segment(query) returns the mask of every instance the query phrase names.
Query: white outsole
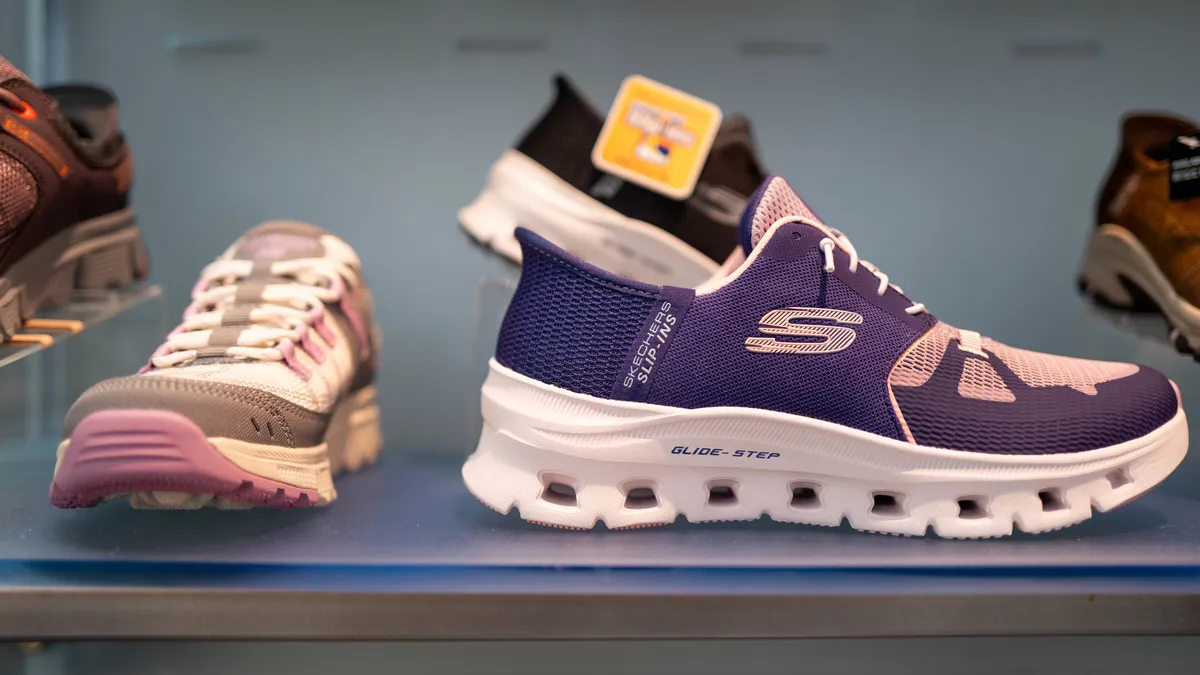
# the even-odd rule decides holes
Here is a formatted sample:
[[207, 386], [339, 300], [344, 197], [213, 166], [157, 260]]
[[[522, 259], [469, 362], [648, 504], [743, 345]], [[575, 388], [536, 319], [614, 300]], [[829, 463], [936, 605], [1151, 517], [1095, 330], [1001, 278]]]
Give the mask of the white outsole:
[[718, 269], [718, 264], [678, 238], [653, 225], [629, 218], [590, 197], [522, 153], [509, 149], [490, 168], [487, 184], [475, 200], [458, 211], [459, 222], [474, 239], [515, 263], [521, 261], [521, 250], [513, 231], [519, 226], [526, 227], [565, 249], [612, 273], [652, 284], [694, 287], [709, 278]]
[[[479, 445], [461, 470], [469, 491], [486, 505], [504, 514], [517, 507], [523, 519], [559, 527], [588, 530], [602, 520], [610, 529], [670, 524], [681, 514], [692, 522], [759, 519], [764, 514], [783, 522], [836, 526], [845, 520], [857, 530], [919, 536], [930, 530], [945, 538], [1001, 537], [1014, 531], [1043, 532], [1075, 524], [1134, 499], [1162, 481], [1184, 459], [1189, 437], [1182, 407], [1171, 421], [1144, 437], [1112, 447], [1078, 453], [1029, 456], [983, 454], [917, 446], [819, 420], [746, 408], [683, 409], [614, 401], [577, 394], [526, 378], [494, 362], [483, 390], [484, 427]], [[728, 451], [717, 456], [695, 452], [709, 447]], [[693, 454], [673, 453], [680, 446]]]
[[1100, 296], [1117, 307], [1130, 307], [1136, 302], [1120, 279], [1124, 278], [1146, 292], [1165, 315], [1173, 328], [1172, 339], [1180, 335], [1186, 340], [1187, 351], [1200, 353], [1200, 309], [1180, 296], [1158, 266], [1149, 252], [1130, 231], [1118, 225], [1109, 223], [1096, 228], [1089, 243], [1080, 276], [1087, 294]]

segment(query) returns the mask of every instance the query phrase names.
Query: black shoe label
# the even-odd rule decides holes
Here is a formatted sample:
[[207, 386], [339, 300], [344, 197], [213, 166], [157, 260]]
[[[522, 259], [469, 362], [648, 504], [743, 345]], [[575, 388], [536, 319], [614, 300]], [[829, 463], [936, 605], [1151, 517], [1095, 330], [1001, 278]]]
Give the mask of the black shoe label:
[[1200, 128], [1177, 136], [1172, 141], [1170, 151], [1170, 186], [1169, 197], [1171, 201], [1179, 201], [1200, 198]]

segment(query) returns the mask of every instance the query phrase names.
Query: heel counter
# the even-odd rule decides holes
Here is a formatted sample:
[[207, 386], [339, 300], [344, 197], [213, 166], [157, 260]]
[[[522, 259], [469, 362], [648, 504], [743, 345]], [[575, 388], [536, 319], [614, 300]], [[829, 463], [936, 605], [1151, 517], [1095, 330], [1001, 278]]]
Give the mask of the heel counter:
[[660, 291], [658, 287], [620, 278], [585, 263], [533, 233], [521, 228], [515, 233], [522, 249], [522, 271], [520, 281], [503, 319], [495, 353], [497, 362], [518, 373], [545, 383], [579, 393], [606, 398], [610, 396], [615, 376], [628, 349]]
[[513, 148], [531, 158], [576, 188], [586, 191], [592, 178], [594, 168], [591, 162], [591, 151], [601, 131], [603, 120], [566, 77], [560, 74], [554, 77], [554, 99], [537, 120], [527, 128]]

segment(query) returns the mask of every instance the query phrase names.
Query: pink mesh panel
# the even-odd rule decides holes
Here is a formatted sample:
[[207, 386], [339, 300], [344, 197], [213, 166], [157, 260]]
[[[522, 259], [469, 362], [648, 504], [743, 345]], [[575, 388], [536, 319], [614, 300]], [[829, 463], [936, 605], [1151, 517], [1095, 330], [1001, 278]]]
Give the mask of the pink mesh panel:
[[0, 154], [0, 240], [4, 239], [23, 222], [34, 209], [37, 199], [37, 185], [31, 173], [21, 164], [10, 157]]
[[764, 192], [756, 208], [752, 221], [751, 242], [754, 247], [775, 221], [781, 218], [789, 216], [799, 216], [812, 221], [821, 222], [783, 178], [775, 177]]
[[940, 321], [913, 345], [895, 365], [889, 377], [889, 385], [913, 387], [924, 385], [930, 378], [940, 363], [951, 340], [957, 337], [958, 330]]
[[1097, 395], [1096, 384], [1127, 377], [1138, 372], [1139, 367], [1133, 364], [1093, 361], [1038, 353], [1006, 346], [986, 337], [983, 341], [984, 349], [998, 357], [1027, 385], [1033, 387], [1068, 386], [1088, 395]]
[[0, 83], [13, 79], [18, 79], [27, 80], [28, 78], [17, 68], [10, 62], [0, 56]]
[[998, 402], [1014, 402], [1016, 398], [1012, 391], [1008, 388], [995, 370], [986, 360], [968, 357], [965, 361], [963, 372], [961, 376], [957, 393], [966, 398]]

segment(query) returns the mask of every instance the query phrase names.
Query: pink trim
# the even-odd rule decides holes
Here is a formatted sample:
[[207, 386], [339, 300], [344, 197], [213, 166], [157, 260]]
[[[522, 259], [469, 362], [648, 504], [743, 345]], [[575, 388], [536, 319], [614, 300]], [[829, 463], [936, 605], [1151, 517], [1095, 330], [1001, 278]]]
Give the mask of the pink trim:
[[306, 380], [310, 379], [312, 375], [311, 370], [302, 363], [295, 354], [295, 345], [290, 339], [284, 339], [275, 347], [281, 352], [285, 364], [304, 379]]
[[370, 343], [363, 320], [352, 300], [357, 298], [357, 290], [351, 297], [351, 292], [347, 287], [343, 278], [335, 274], [331, 289], [338, 294], [338, 306], [351, 325], [352, 329], [359, 338], [359, 343], [365, 350]]
[[336, 335], [328, 326], [326, 320], [326, 313], [323, 305], [315, 308], [310, 313], [310, 321], [312, 327], [327, 345], [332, 348], [336, 346]]
[[317, 490], [266, 479], [239, 468], [217, 451], [202, 430], [192, 421], [180, 414], [162, 410], [119, 410], [102, 410], [86, 417], [74, 430], [50, 489], [50, 503], [61, 508], [92, 507], [111, 495], [162, 490], [181, 491], [193, 494], [214, 494], [226, 500], [273, 508], [298, 508], [315, 506], [321, 502]]
[[352, 300], [357, 298], [353, 298], [347, 293], [343, 293], [339, 301], [339, 307], [350, 323], [352, 328], [359, 339], [359, 344], [364, 351], [368, 350], [370, 343], [368, 335], [362, 318]]
[[312, 337], [313, 333], [307, 326], [302, 329], [300, 345], [301, 349], [306, 353], [318, 364], [323, 364], [326, 357], [325, 353]]
[[907, 423], [893, 392], [893, 377], [895, 377], [897, 368], [917, 346], [920, 342], [938, 328], [938, 324], [935, 324], [910, 344], [895, 362], [889, 372], [886, 382], [887, 390], [894, 412], [908, 443], [916, 445], [916, 441]]

